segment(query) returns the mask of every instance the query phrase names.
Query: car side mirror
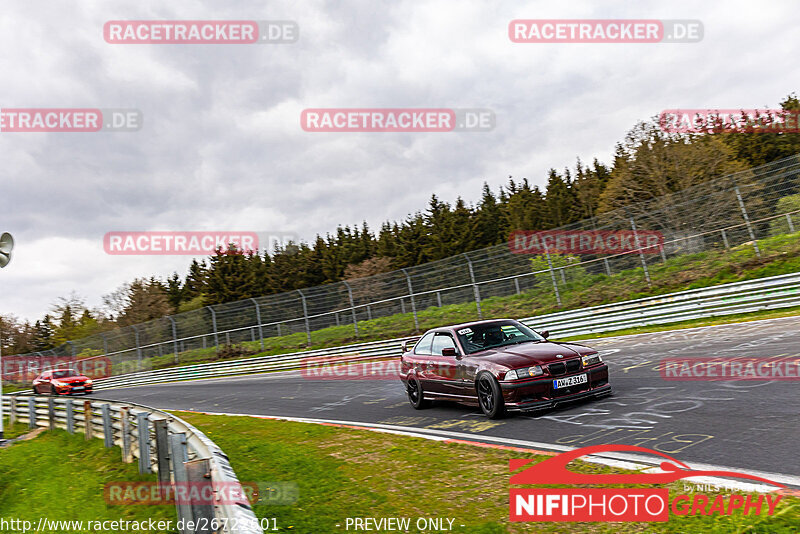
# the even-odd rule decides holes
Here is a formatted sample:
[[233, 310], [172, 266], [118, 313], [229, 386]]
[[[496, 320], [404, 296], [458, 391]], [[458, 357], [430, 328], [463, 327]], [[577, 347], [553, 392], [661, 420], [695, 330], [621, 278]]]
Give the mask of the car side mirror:
[[458, 355], [458, 354], [457, 350], [453, 347], [446, 347], [442, 349], [442, 355], [445, 356], [452, 356], [454, 357]]
[[414, 348], [415, 342], [408, 340], [402, 342], [402, 350], [404, 353], [409, 351]]
[[546, 331], [541, 332], [541, 336], [546, 339], [550, 336], [550, 332], [548, 330], [544, 330]]

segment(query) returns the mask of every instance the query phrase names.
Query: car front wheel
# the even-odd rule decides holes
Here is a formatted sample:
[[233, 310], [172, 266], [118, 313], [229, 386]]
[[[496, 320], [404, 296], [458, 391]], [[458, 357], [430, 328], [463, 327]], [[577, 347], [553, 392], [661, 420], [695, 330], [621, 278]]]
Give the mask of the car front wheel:
[[476, 385], [479, 403], [482, 411], [489, 419], [498, 419], [503, 418], [506, 414], [505, 406], [501, 390], [499, 384], [495, 378], [487, 372], [480, 376]]
[[406, 389], [409, 401], [412, 407], [419, 410], [430, 406], [430, 401], [425, 399], [421, 385], [418, 379], [412, 376], [408, 380]]

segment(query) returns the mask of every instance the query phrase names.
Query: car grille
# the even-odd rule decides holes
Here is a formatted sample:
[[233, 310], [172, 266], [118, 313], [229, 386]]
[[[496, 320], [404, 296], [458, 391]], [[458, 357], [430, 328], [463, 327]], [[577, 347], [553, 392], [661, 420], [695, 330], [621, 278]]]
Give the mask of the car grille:
[[84, 385], [84, 382], [71, 382], [73, 383], [68, 384], [73, 387], [79, 387]]
[[548, 369], [551, 375], [556, 376], [562, 375], [568, 373], [572, 373], [576, 372], [580, 370], [580, 359], [572, 359], [565, 362], [560, 362], [552, 363], [548, 365]]

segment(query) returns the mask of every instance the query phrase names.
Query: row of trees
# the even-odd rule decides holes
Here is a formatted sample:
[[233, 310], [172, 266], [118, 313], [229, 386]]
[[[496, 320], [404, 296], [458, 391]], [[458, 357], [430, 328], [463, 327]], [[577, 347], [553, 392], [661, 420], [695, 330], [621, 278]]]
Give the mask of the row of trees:
[[[616, 147], [613, 161], [608, 165], [595, 160], [589, 166], [578, 160], [572, 168], [550, 169], [544, 189], [531, 184], [527, 178], [511, 178], [495, 192], [485, 183], [480, 199], [472, 206], [459, 197], [451, 203], [432, 195], [426, 208], [400, 221], [384, 222], [376, 233], [366, 225], [338, 227], [334, 233], [317, 237], [313, 242], [293, 244], [273, 254], [246, 255], [230, 248], [202, 261], [193, 260], [185, 277], [175, 273], [164, 281], [153, 278], [136, 280], [105, 296], [103, 309], [87, 310], [80, 298], [61, 299], [50, 314], [32, 324], [19, 322], [12, 317], [0, 317], [0, 329], [6, 350], [24, 352], [43, 350], [78, 337], [208, 305], [294, 290], [413, 266], [504, 242], [513, 229], [552, 229], [630, 205], [643, 205], [664, 195], [686, 189], [718, 177], [800, 153], [800, 133], [743, 133], [714, 127], [706, 134], [666, 134], [655, 119], [635, 125]], [[800, 100], [792, 93], [780, 105], [785, 110], [800, 111]]]

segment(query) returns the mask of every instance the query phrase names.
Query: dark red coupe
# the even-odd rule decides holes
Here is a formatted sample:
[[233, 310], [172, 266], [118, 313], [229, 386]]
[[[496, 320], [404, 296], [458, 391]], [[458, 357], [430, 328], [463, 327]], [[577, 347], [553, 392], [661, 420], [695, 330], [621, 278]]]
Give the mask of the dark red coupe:
[[608, 368], [596, 350], [578, 344], [547, 341], [548, 332], [538, 333], [515, 320], [504, 319], [468, 323], [429, 330], [412, 346], [404, 346], [400, 373], [412, 407], [419, 409], [429, 406], [431, 400], [451, 400], [473, 405], [477, 404], [488, 418], [501, 418], [508, 410], [521, 411], [551, 408], [562, 403], [608, 395], [612, 392], [608, 374]]
[[48, 394], [57, 395], [79, 393], [91, 393], [93, 385], [92, 380], [72, 369], [56, 369], [44, 372], [33, 381], [33, 389], [35, 394]]

